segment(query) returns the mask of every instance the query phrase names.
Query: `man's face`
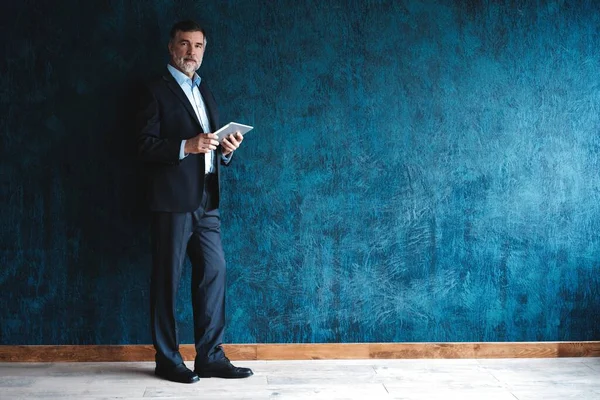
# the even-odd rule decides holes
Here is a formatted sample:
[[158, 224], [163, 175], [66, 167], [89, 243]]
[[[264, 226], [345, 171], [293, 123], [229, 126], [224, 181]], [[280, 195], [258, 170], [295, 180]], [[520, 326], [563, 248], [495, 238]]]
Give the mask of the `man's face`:
[[199, 31], [187, 32], [178, 31], [173, 39], [169, 43], [169, 49], [172, 64], [187, 75], [192, 76], [195, 71], [200, 68], [202, 61], [205, 48], [205, 41], [203, 33]]

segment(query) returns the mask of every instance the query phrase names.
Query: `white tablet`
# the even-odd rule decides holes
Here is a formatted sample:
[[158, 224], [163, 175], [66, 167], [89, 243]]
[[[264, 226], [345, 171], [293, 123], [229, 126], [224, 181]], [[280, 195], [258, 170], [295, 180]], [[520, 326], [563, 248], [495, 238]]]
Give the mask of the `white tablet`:
[[218, 141], [220, 142], [226, 137], [237, 132], [243, 135], [254, 128], [251, 126], [245, 125], [234, 122], [231, 122], [224, 126], [220, 129], [214, 132], [218, 137]]

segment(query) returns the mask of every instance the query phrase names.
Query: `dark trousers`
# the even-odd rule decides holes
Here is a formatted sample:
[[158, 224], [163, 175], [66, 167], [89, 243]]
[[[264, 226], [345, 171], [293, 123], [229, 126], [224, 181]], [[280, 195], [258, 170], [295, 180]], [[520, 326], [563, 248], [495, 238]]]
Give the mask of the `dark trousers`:
[[179, 341], [175, 313], [178, 288], [186, 252], [192, 264], [191, 291], [193, 307], [195, 348], [197, 353], [195, 364], [198, 366], [224, 358], [224, 354], [221, 346], [225, 322], [225, 273], [226, 267], [220, 233], [220, 217], [218, 209], [212, 206], [218, 186], [215, 175], [210, 174], [205, 179], [205, 190], [201, 206], [194, 212], [182, 213], [154, 212], [152, 216], [152, 253], [153, 265], [151, 283], [151, 322], [153, 342], [156, 352], [156, 364], [166, 368], [171, 367], [183, 362], [179, 349]]

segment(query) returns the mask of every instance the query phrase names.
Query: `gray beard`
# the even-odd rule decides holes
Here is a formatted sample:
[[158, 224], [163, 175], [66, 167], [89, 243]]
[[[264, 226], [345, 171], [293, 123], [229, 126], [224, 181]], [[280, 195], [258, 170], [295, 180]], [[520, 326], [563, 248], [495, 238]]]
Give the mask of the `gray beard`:
[[[192, 73], [198, 70], [200, 65], [194, 62], [185, 61], [185, 57], [178, 57], [180, 58], [175, 58], [175, 62], [177, 67], [179, 68], [187, 74]], [[199, 65], [196, 68], [195, 65]]]

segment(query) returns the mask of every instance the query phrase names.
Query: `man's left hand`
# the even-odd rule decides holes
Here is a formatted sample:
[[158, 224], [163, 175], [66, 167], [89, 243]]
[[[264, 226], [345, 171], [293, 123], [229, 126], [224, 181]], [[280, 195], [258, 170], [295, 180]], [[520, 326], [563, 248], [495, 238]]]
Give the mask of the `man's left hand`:
[[238, 132], [234, 133], [236, 134], [231, 134], [223, 139], [221, 143], [222, 149], [223, 149], [222, 154], [226, 156], [238, 149], [240, 145], [243, 140], [243, 136]]

